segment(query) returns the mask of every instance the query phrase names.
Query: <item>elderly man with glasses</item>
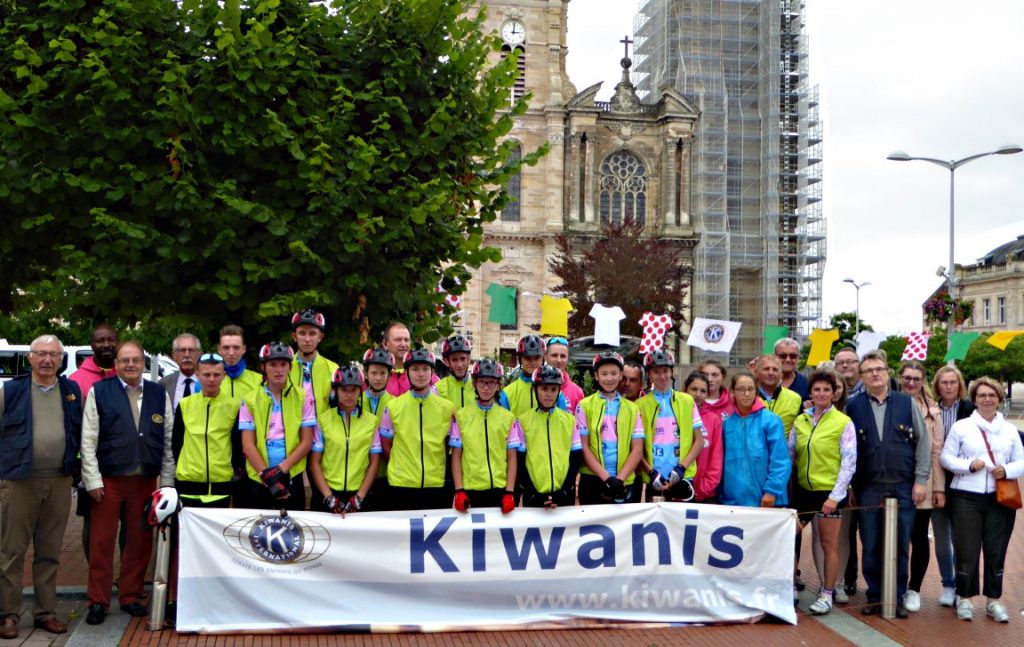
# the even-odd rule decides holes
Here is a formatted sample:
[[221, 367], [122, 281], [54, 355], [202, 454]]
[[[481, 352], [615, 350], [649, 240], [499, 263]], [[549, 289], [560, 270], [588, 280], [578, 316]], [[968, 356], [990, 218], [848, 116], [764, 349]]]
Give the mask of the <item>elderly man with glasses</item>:
[[0, 519], [0, 638], [13, 639], [18, 637], [18, 621], [22, 605], [22, 579], [25, 554], [30, 543], [35, 551], [32, 568], [35, 593], [33, 606], [34, 626], [50, 633], [61, 634], [67, 631], [66, 625], [57, 619], [57, 574], [71, 500], [72, 474], [78, 449], [82, 411], [82, 395], [77, 384], [59, 375], [64, 353], [63, 345], [54, 335], [42, 335], [32, 342], [28, 359], [32, 368], [31, 375], [12, 378], [0, 388]]
[[200, 340], [194, 335], [190, 333], [181, 333], [172, 341], [172, 358], [180, 369], [160, 379], [159, 383], [164, 386], [172, 402], [172, 409], [176, 409], [182, 399], [198, 391], [199, 387], [199, 382], [196, 376], [196, 362], [202, 350]]
[[919, 410], [908, 395], [891, 390], [889, 371], [885, 355], [877, 350], [864, 355], [860, 363], [860, 376], [866, 391], [848, 400], [846, 411], [857, 429], [857, 468], [853, 482], [856, 503], [860, 508], [860, 529], [863, 548], [862, 567], [867, 586], [867, 604], [861, 609], [864, 615], [877, 614], [880, 610], [884, 527], [882, 505], [884, 499], [892, 497], [898, 501], [897, 552], [897, 617], [906, 618], [909, 614], [902, 601], [908, 585], [908, 562], [910, 537], [915, 517], [915, 505], [923, 502], [930, 493], [927, 486], [932, 466], [929, 434]]
[[800, 344], [794, 339], [787, 337], [778, 340], [774, 346], [774, 354], [780, 360], [782, 374], [781, 379], [781, 385], [799, 395], [802, 403], [809, 400], [809, 386], [807, 378], [796, 369], [800, 356]]
[[103, 624], [110, 603], [113, 578], [113, 554], [121, 508], [125, 508], [126, 529], [119, 580], [119, 601], [121, 610], [137, 618], [148, 614], [142, 602], [144, 578], [152, 549], [152, 529], [143, 527], [144, 508], [159, 479], [162, 486], [173, 486], [175, 470], [172, 448], [173, 415], [169, 396], [161, 385], [143, 379], [145, 357], [141, 344], [127, 340], [119, 345], [115, 359], [116, 376], [96, 383], [86, 400], [83, 416], [81, 453], [83, 482], [93, 501], [90, 546], [87, 625]]

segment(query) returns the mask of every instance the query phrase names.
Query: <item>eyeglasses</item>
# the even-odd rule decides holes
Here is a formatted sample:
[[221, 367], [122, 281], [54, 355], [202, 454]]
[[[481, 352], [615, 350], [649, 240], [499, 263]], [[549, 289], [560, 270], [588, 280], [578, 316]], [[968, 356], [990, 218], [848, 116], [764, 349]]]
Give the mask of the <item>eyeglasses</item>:
[[993, 398], [999, 399], [998, 394], [994, 393], [989, 393], [977, 392], [974, 399]]
[[224, 358], [220, 354], [216, 353], [206, 353], [201, 355], [199, 359], [199, 363], [206, 363], [211, 364], [224, 363]]
[[546, 342], [546, 345], [561, 345], [568, 346], [568, 341], [566, 337], [558, 336], [553, 337], [549, 337]]
[[835, 364], [837, 366], [847, 366], [856, 365], [858, 360], [854, 360], [850, 359], [852, 360], [848, 360], [836, 361]]
[[62, 357], [63, 353], [56, 351], [42, 351], [32, 350], [31, 353], [37, 357], [44, 358], [56, 359]]
[[776, 353], [776, 357], [780, 359], [788, 359], [793, 360], [799, 358], [799, 353]]
[[887, 368], [878, 367], [874, 367], [876, 368], [861, 369], [859, 374], [866, 375], [873, 375], [887, 372]]
[[733, 393], [737, 393], [748, 394], [756, 392], [756, 387], [737, 387], [733, 389]]
[[904, 376], [900, 376], [901, 381], [911, 383], [918, 383], [923, 381], [923, 378], [919, 377], [915, 377], [903, 375]]
[[144, 363], [144, 358], [119, 358], [115, 361], [122, 365], [140, 365]]
[[200, 352], [200, 349], [192, 347], [186, 347], [182, 348], [175, 348], [172, 352], [185, 354], [192, 353], [196, 353]]

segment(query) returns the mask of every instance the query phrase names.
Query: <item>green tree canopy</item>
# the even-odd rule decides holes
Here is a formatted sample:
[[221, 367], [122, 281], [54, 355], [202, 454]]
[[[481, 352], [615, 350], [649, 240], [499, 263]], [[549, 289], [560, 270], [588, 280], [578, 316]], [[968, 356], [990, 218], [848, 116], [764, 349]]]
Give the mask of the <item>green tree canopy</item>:
[[[830, 317], [828, 328], [833, 328], [838, 330], [839, 334], [839, 338], [833, 347], [834, 351], [844, 346], [856, 346], [856, 342], [855, 338], [857, 330], [857, 324], [858, 318], [854, 312], [840, 312]], [[861, 320], [860, 319], [859, 331], [874, 331], [873, 327]]]
[[448, 329], [438, 284], [460, 291], [473, 267], [498, 258], [498, 250], [482, 245], [482, 228], [508, 199], [501, 187], [517, 166], [502, 139], [525, 104], [505, 110], [516, 68], [513, 58], [494, 64], [497, 38], [481, 33], [481, 17], [469, 12], [469, 0], [335, 0], [327, 5], [300, 0], [184, 0], [42, 0], [8, 4], [0, 25], [0, 205], [6, 235], [0, 238], [0, 311], [77, 323], [102, 319], [211, 332], [226, 321], [248, 326], [256, 338], [281, 335], [290, 312], [313, 305], [328, 312], [328, 338], [338, 351], [352, 356], [368, 331], [376, 337], [391, 318], [408, 321], [415, 336], [435, 337]]

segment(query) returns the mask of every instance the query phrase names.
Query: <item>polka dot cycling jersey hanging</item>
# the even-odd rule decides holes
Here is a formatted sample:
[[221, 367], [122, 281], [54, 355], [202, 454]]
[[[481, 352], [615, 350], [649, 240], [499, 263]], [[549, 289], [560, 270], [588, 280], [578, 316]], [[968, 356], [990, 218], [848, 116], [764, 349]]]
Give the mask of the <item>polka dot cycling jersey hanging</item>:
[[673, 323], [668, 315], [656, 315], [648, 310], [643, 315], [639, 321], [643, 328], [642, 338], [639, 352], [642, 354], [651, 352], [662, 348], [664, 343], [664, 338], [668, 331], [673, 328]]

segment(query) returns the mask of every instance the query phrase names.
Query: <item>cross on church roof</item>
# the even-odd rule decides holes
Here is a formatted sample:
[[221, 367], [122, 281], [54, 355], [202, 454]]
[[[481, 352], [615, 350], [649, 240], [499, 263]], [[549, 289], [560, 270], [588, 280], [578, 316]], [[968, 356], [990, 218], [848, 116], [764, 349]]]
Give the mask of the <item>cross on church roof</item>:
[[627, 34], [621, 41], [617, 41], [624, 44], [624, 58], [628, 58], [629, 54], [628, 49], [630, 44], [632, 44], [636, 41], [631, 40]]

